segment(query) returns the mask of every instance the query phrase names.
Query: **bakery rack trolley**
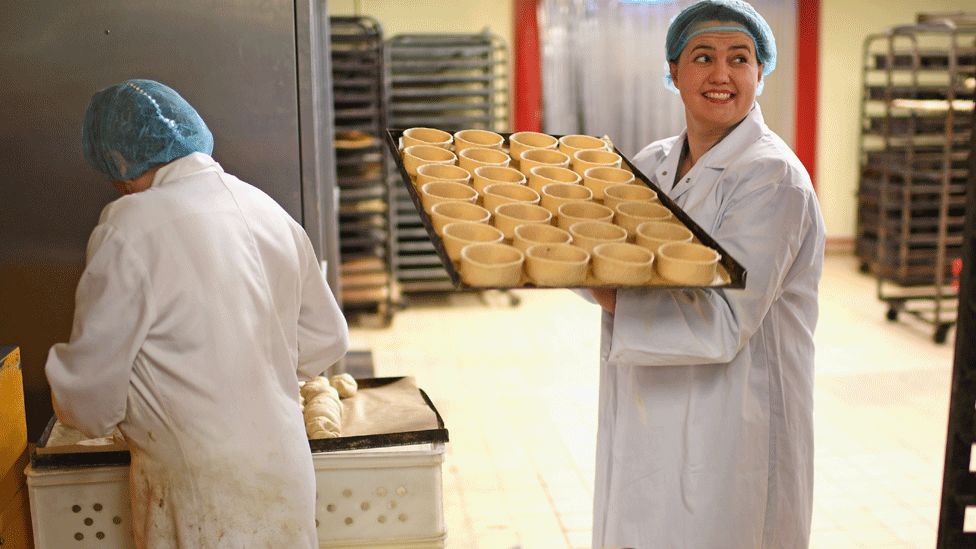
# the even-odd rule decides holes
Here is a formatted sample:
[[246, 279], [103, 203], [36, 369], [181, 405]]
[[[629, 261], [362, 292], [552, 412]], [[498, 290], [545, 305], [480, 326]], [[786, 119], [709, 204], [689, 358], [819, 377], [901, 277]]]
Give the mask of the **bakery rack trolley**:
[[[387, 54], [389, 106], [389, 127], [403, 129], [420, 126], [438, 128], [450, 132], [471, 128], [507, 131], [509, 123], [508, 94], [508, 55], [505, 41], [487, 31], [473, 34], [398, 34], [387, 41]], [[406, 189], [399, 180], [399, 173], [390, 170], [391, 184], [395, 190], [397, 250], [394, 260], [394, 272], [404, 294], [454, 290], [454, 286], [440, 261]]]
[[341, 302], [345, 313], [375, 314], [384, 325], [392, 318], [394, 292], [392, 268], [395, 240], [392, 234], [391, 195], [387, 173], [387, 159], [383, 152], [382, 133], [386, 126], [386, 90], [384, 84], [384, 45], [381, 25], [370, 17], [330, 17], [330, 38], [334, 103], [337, 182], [339, 187], [339, 223]]
[[976, 78], [976, 19], [972, 14], [920, 14], [914, 24], [893, 27], [865, 38], [861, 111], [860, 172], [856, 250], [863, 271], [873, 273], [877, 281], [877, 297], [888, 305], [887, 319], [895, 322], [904, 311], [934, 326], [933, 340], [943, 343], [956, 317], [957, 293], [952, 284], [951, 264], [960, 258], [965, 212], [965, 195], [972, 126], [971, 116]]

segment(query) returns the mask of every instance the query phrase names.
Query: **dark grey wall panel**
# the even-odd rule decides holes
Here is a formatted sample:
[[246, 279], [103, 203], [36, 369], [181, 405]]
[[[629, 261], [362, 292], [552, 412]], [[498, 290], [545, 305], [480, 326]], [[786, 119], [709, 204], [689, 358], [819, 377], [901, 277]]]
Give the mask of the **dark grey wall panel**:
[[83, 267], [85, 244], [103, 206], [117, 196], [108, 182], [85, 164], [80, 147], [80, 127], [86, 103], [94, 91], [127, 78], [152, 78], [173, 86], [198, 109], [215, 135], [215, 157], [225, 169], [271, 194], [294, 218], [303, 223], [303, 205], [295, 2], [248, 0], [103, 1], [16, 0], [3, 2], [0, 12], [0, 206], [0, 342], [22, 346], [30, 438], [35, 441], [50, 411], [43, 366], [50, 344], [69, 338], [75, 285]]

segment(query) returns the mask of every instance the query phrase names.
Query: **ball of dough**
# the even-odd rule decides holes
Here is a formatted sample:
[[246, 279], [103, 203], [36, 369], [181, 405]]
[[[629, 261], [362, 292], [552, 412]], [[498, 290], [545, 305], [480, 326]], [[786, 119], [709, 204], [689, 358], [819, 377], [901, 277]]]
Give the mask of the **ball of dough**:
[[316, 417], [326, 417], [336, 423], [341, 423], [342, 413], [341, 405], [329, 399], [323, 399], [319, 400], [314, 400], [305, 407], [304, 414], [306, 421]]
[[307, 405], [318, 399], [328, 399], [336, 401], [337, 404], [340, 399], [338, 392], [330, 386], [326, 386], [321, 392], [307, 395], [305, 399], [305, 405]]
[[315, 417], [305, 423], [307, 435], [309, 439], [338, 438], [341, 433], [341, 429], [339, 425], [324, 417]]
[[330, 385], [337, 390], [340, 398], [346, 398], [354, 396], [358, 390], [358, 386], [354, 378], [349, 373], [342, 373], [330, 377], [329, 380]]
[[327, 378], [319, 376], [305, 383], [300, 390], [300, 394], [308, 400], [314, 395], [319, 393], [331, 387]]

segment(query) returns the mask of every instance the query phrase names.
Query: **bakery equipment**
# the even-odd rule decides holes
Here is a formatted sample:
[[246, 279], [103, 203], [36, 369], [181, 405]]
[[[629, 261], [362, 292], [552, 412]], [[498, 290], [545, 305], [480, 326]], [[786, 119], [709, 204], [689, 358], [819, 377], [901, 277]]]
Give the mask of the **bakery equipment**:
[[[337, 438], [309, 440], [318, 488], [316, 515], [321, 547], [443, 548], [446, 535], [443, 513], [441, 467], [448, 431], [429, 397], [409, 378], [360, 378], [356, 395], [343, 400], [343, 435]], [[128, 450], [113, 439], [95, 447], [85, 442], [56, 446], [48, 444], [58, 425], [53, 418], [38, 443], [26, 472], [35, 542], [38, 549], [61, 549], [69, 546], [120, 549], [132, 548], [128, 493]]]
[[960, 257], [965, 209], [966, 182], [969, 172], [970, 139], [976, 79], [976, 26], [962, 14], [933, 16], [920, 15], [916, 23], [893, 27], [865, 38], [864, 53], [856, 252], [863, 272], [871, 272], [877, 278], [877, 297], [888, 305], [887, 318], [894, 322], [902, 312], [910, 314], [934, 326], [933, 340], [943, 343], [956, 317], [957, 292], [952, 287], [951, 263]]

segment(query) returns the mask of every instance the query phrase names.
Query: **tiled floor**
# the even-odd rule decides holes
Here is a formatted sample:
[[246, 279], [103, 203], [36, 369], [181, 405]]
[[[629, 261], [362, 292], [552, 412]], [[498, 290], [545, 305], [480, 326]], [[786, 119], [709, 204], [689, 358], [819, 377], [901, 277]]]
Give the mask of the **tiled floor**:
[[[353, 348], [373, 350], [377, 375], [413, 375], [443, 414], [451, 437], [444, 466], [444, 500], [450, 549], [560, 549], [589, 547], [595, 443], [599, 320], [599, 310], [566, 290], [532, 290], [513, 293], [521, 303], [511, 307], [508, 294], [459, 294], [412, 300], [387, 330], [353, 329]], [[932, 343], [930, 327], [910, 318], [894, 324], [885, 321], [885, 306], [875, 298], [874, 280], [858, 273], [855, 260], [847, 256], [828, 256], [821, 292], [821, 319], [817, 334], [815, 506], [811, 547], [827, 549], [860, 548], [927, 548], [935, 547], [954, 332], [945, 346]]]

